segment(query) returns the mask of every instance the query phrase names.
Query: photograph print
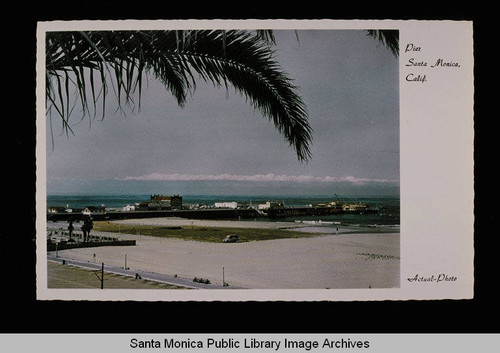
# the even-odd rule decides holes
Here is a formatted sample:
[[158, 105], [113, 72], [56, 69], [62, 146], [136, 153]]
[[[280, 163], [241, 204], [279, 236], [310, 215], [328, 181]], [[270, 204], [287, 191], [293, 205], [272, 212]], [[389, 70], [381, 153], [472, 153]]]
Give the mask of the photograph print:
[[44, 31], [43, 48], [45, 120], [44, 161], [39, 167], [45, 180], [43, 214], [45, 229], [38, 234], [46, 248], [37, 250], [47, 264], [39, 285], [62, 294], [67, 289], [79, 289], [77, 297], [91, 293], [116, 293], [115, 289], [150, 289], [156, 299], [187, 298], [202, 292], [219, 299], [226, 294], [246, 297], [247, 290], [272, 290], [273, 298], [287, 298], [287, 291], [314, 290], [331, 293], [339, 289], [391, 289], [400, 287], [400, 183], [399, 30], [386, 29], [181, 29], [173, 28], [65, 29]]

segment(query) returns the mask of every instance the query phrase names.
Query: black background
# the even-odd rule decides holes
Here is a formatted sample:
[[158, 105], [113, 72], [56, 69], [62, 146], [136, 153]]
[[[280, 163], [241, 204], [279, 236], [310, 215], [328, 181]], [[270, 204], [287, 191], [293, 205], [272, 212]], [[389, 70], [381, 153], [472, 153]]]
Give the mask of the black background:
[[[493, 186], [496, 148], [494, 144], [496, 131], [493, 126], [499, 114], [493, 109], [484, 115], [486, 104], [495, 101], [486, 99], [487, 90], [483, 82], [498, 85], [494, 52], [495, 42], [485, 39], [493, 20], [483, 15], [471, 5], [436, 3], [426, 6], [420, 2], [401, 9], [375, 4], [370, 7], [357, 3], [353, 7], [316, 5], [310, 2], [281, 5], [233, 2], [225, 4], [200, 4], [141, 1], [132, 3], [114, 1], [82, 2], [75, 5], [65, 2], [48, 1], [36, 6], [25, 2], [12, 3], [4, 12], [0, 42], [2, 90], [2, 168], [4, 197], [1, 202], [0, 255], [1, 333], [191, 333], [397, 333], [498, 333], [496, 288], [500, 280], [498, 256], [494, 244], [498, 233], [493, 227], [497, 222], [498, 208], [494, 205], [498, 192]], [[474, 300], [447, 300], [356, 302], [141, 302], [37, 301], [35, 280], [35, 152], [36, 140], [35, 105], [36, 21], [64, 20], [175, 19], [369, 19], [474, 20], [475, 90], [475, 273]]]

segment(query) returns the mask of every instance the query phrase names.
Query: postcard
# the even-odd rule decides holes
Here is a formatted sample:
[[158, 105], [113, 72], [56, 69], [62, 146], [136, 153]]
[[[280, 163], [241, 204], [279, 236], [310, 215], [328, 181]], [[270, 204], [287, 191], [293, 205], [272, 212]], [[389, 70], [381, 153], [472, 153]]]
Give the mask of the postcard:
[[472, 21], [368, 20], [125, 20], [117, 21], [61, 21], [37, 23], [37, 300], [227, 301], [358, 301], [448, 299], [471, 299], [474, 295], [474, 231], [473, 124], [474, 66]]

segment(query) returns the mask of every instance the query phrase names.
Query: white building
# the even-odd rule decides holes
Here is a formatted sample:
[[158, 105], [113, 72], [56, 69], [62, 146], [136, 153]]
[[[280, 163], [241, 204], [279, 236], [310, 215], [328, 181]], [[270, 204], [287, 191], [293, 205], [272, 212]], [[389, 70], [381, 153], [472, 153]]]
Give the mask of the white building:
[[216, 208], [225, 208], [236, 209], [238, 206], [237, 202], [222, 202], [218, 203], [215, 203], [214, 206]]

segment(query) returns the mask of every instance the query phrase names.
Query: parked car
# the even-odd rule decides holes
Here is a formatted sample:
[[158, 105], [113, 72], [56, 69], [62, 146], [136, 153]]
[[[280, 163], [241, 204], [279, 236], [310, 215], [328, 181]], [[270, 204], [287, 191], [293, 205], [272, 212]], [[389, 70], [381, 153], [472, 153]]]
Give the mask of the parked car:
[[230, 234], [231, 235], [227, 235], [223, 240], [223, 242], [228, 243], [239, 242], [239, 240], [240, 240], [238, 235]]

